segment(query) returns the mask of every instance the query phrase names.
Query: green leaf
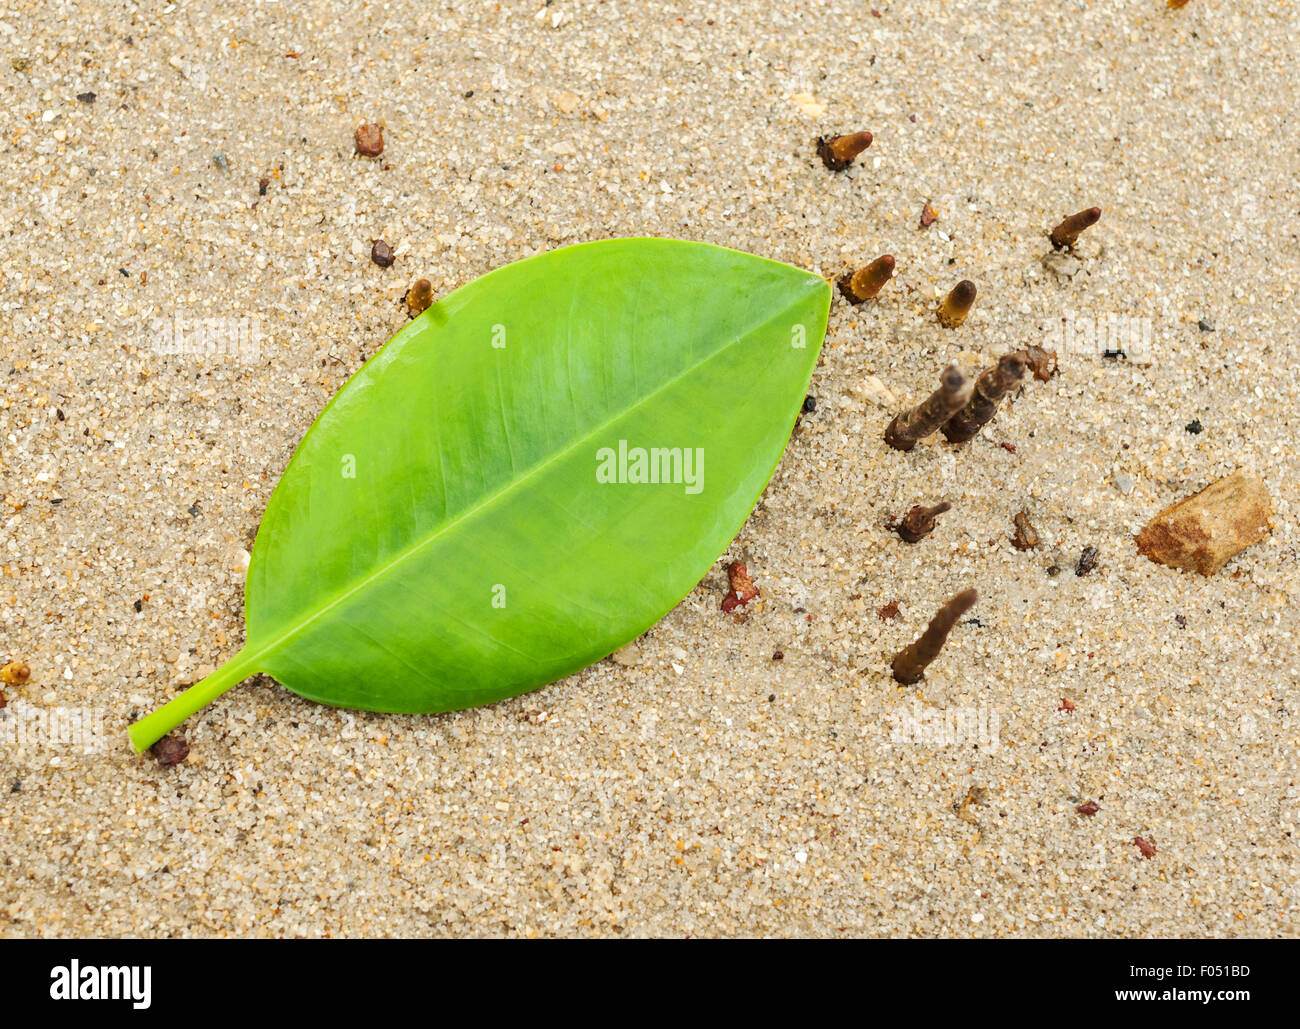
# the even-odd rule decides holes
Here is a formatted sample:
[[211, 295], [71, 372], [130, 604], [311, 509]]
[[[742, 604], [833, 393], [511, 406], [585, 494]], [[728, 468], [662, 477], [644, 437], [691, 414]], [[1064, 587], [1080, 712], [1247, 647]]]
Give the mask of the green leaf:
[[699, 581], [743, 524], [777, 464], [805, 395], [825, 330], [831, 290], [822, 278], [786, 265], [714, 246], [673, 240], [606, 240], [551, 252], [504, 267], [457, 290], [399, 331], [339, 392], [308, 431], [272, 496], [253, 549], [246, 589], [247, 643], [225, 666], [131, 728], [132, 743], [140, 751], [240, 680], [263, 671], [303, 697], [331, 705], [388, 712], [438, 712], [486, 704], [552, 682], [609, 654], [653, 625]]

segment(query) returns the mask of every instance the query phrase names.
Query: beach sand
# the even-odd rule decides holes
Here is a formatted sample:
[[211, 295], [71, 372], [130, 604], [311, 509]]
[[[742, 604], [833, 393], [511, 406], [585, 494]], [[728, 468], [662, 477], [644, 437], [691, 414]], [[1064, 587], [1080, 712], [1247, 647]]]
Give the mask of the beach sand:
[[[153, 10], [24, 0], [0, 16], [0, 386], [0, 659], [27, 662], [32, 681], [7, 688], [0, 754], [0, 935], [522, 935], [1297, 936], [1298, 403], [1299, 23], [1294, 5], [1136, 2], [720, 4], [555, 3], [178, 5]], [[836, 296], [813, 394], [763, 500], [715, 569], [619, 663], [607, 660], [538, 692], [476, 711], [421, 717], [342, 713], [304, 701], [263, 677], [239, 686], [188, 723], [189, 759], [170, 769], [129, 751], [126, 726], [235, 653], [243, 641], [242, 575], [262, 511], [296, 445], [328, 399], [404, 322], [407, 287], [427, 276], [437, 297], [506, 262], [587, 239], [665, 235], [725, 244], [833, 276], [889, 251], [899, 270], [876, 303], [855, 309]], [[1274, 502], [1273, 533], [1208, 579], [1155, 565], [1137, 554], [1132, 537], [1153, 513], [1239, 467], [1261, 475]], [[932, 440], [903, 455], [880, 439], [892, 415], [928, 394], [951, 359], [975, 369], [1053, 332], [1060, 374], [1026, 387], [964, 448]], [[948, 596], [973, 585], [982, 596], [918, 687], [894, 684], [888, 664]], [[248, 317], [247, 349], [161, 354], [161, 334], [209, 318], [223, 340]], [[1101, 206], [1066, 275], [1043, 266], [1048, 231], [1069, 212]], [[849, 171], [834, 175], [815, 156], [818, 135], [861, 129], [876, 139]], [[884, 526], [915, 503], [953, 503], [930, 538], [909, 546]], [[719, 611], [729, 560], [745, 559], [761, 593], [738, 620]], [[940, 329], [934, 305], [962, 277], [979, 284], [976, 307], [961, 329]], [[1133, 360], [1105, 357], [1088, 327], [1134, 329]], [[385, 126], [381, 158], [356, 157], [352, 132], [364, 120]], [[1036, 551], [1011, 547], [1012, 515], [1026, 508], [1043, 539]], [[369, 259], [380, 237], [397, 255], [387, 270]], [[1095, 571], [1074, 574], [1086, 546], [1099, 550]]]

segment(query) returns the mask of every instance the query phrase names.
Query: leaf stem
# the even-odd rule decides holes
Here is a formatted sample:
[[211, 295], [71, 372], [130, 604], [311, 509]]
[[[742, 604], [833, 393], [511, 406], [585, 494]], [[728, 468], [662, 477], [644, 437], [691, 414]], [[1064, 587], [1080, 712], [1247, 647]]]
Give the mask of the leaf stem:
[[173, 729], [228, 690], [260, 670], [257, 666], [259, 654], [246, 647], [211, 674], [192, 686], [160, 708], [129, 726], [129, 734], [133, 748], [138, 753], [142, 753]]

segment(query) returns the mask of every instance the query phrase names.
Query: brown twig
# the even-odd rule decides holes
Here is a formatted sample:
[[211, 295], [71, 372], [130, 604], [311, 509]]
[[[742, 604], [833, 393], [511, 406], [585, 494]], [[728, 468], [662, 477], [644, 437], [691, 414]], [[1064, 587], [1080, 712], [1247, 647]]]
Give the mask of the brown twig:
[[847, 273], [839, 279], [838, 284], [841, 293], [849, 303], [857, 305], [874, 298], [894, 274], [895, 261], [892, 255], [885, 254], [855, 272]]
[[1067, 217], [1052, 230], [1049, 238], [1053, 247], [1058, 250], [1062, 249], [1073, 248], [1080, 234], [1085, 230], [1098, 222], [1102, 213], [1100, 207], [1093, 207]]
[[924, 670], [939, 654], [951, 630], [959, 618], [971, 608], [978, 598], [976, 589], [967, 589], [952, 597], [936, 614], [923, 634], [895, 657], [892, 666], [893, 678], [901, 684], [910, 685], [917, 683], [924, 677]]
[[842, 171], [847, 169], [858, 155], [871, 145], [873, 138], [870, 132], [863, 131], [845, 135], [835, 135], [828, 137], [820, 137], [817, 142], [817, 153], [827, 168], [833, 171]]
[[964, 322], [976, 299], [977, 289], [971, 280], [961, 280], [946, 296], [938, 309], [937, 316], [940, 324], [947, 328], [956, 328]]
[[1024, 357], [1019, 352], [1003, 356], [997, 364], [980, 375], [975, 384], [971, 397], [964, 407], [941, 426], [941, 431], [950, 442], [961, 443], [971, 439], [996, 413], [1000, 400], [1018, 384], [1024, 373], [1026, 365]]
[[930, 534], [936, 526], [936, 516], [950, 510], [952, 506], [950, 502], [943, 502], [933, 507], [926, 507], [922, 505], [913, 506], [894, 529], [905, 542], [916, 543]]
[[921, 439], [928, 437], [964, 406], [970, 398], [974, 383], [954, 364], [947, 367], [941, 377], [940, 388], [919, 405], [895, 416], [885, 431], [884, 440], [892, 448], [906, 452], [914, 448]]

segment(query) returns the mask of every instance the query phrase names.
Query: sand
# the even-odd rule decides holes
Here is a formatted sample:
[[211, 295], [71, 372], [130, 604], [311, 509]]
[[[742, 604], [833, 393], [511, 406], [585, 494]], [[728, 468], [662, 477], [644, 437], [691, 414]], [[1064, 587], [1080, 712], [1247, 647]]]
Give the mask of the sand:
[[[0, 239], [0, 659], [28, 662], [31, 683], [9, 688], [0, 729], [0, 933], [7, 936], [672, 935], [1297, 936], [1297, 436], [1298, 22], [1294, 5], [1137, 2], [797, 4], [502, 3], [497, 5], [182, 4], [147, 11], [25, 1], [0, 14]], [[855, 310], [837, 298], [807, 413], [761, 503], [715, 570], [625, 658], [490, 708], [437, 717], [353, 715], [310, 704], [263, 678], [241, 685], [187, 724], [190, 758], [171, 769], [129, 752], [125, 726], [239, 649], [246, 550], [291, 451], [329, 397], [406, 319], [402, 296], [423, 275], [438, 296], [503, 263], [585, 239], [646, 234], [709, 240], [833, 275], [890, 251], [899, 270], [876, 304]], [[1240, 466], [1261, 475], [1275, 503], [1274, 532], [1208, 580], [1139, 557], [1131, 537], [1155, 511]], [[1030, 384], [964, 449], [932, 441], [903, 456], [880, 441], [892, 414], [928, 393], [950, 359], [976, 368], [1061, 326], [1059, 376]], [[971, 585], [982, 597], [919, 687], [893, 684], [888, 664], [947, 596]], [[1094, 203], [1105, 211], [1059, 274], [1040, 263], [1057, 220]], [[876, 141], [848, 173], [830, 174], [814, 156], [817, 135], [864, 128]], [[914, 503], [953, 503], [930, 538], [908, 546], [883, 526]], [[720, 612], [727, 560], [745, 559], [761, 592], [740, 621]], [[981, 291], [965, 326], [941, 330], [933, 306], [962, 277]], [[1132, 360], [1103, 357], [1083, 317], [1139, 329]], [[1012, 515], [1026, 508], [1044, 541], [1036, 551], [1011, 547]], [[382, 158], [353, 155], [358, 122], [384, 124]], [[196, 353], [164, 353], [178, 321]], [[379, 237], [396, 252], [390, 269], [369, 260]], [[1094, 572], [1073, 571], [1085, 545], [1100, 551]]]

